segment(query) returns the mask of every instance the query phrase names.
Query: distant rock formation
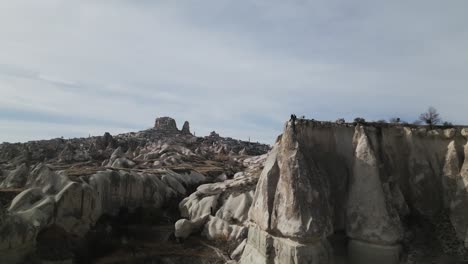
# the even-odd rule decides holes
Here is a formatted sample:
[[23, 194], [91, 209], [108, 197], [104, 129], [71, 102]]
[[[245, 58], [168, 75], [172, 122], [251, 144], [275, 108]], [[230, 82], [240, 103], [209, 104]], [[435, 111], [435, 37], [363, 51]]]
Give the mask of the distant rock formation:
[[221, 136], [219, 134], [214, 131], [210, 132], [210, 133], [209, 137], [214, 138], [218, 138]]
[[182, 128], [181, 132], [182, 134], [186, 134], [191, 135], [189, 122], [187, 121], [185, 121]]
[[169, 117], [160, 117], [156, 119], [155, 122], [154, 128], [157, 130], [171, 132], [179, 132], [178, 128], [177, 127], [176, 122], [173, 118]]
[[97, 138], [95, 143], [96, 147], [100, 150], [104, 150], [109, 147], [113, 148], [114, 147], [116, 142], [115, 141], [111, 134], [109, 132], [105, 132], [103, 136]]
[[[268, 145], [250, 143], [229, 138], [218, 137], [214, 138], [191, 136], [188, 121], [180, 132], [173, 118], [166, 117], [156, 119], [155, 128], [111, 136], [107, 131], [103, 136], [82, 138], [43, 140], [12, 144], [0, 144], [0, 209], [9, 208], [7, 212], [0, 210], [0, 263], [26, 263], [25, 257], [38, 251], [53, 252], [52, 256], [41, 255], [39, 261], [57, 260], [55, 254], [68, 258], [73, 253], [56, 250], [54, 244], [39, 243], [40, 234], [61, 230], [59, 234], [70, 235], [80, 240], [95, 229], [102, 215], [116, 217], [123, 208], [132, 213], [139, 208], [165, 211], [169, 215], [175, 209], [174, 205], [202, 183], [219, 181], [222, 177], [231, 177], [249, 166], [250, 155], [265, 154], [269, 149]], [[227, 198], [226, 204], [219, 216], [208, 218], [204, 221], [180, 222], [178, 235], [182, 237], [203, 226], [206, 233], [214, 238], [221, 238], [226, 232], [230, 232], [230, 238], [245, 239], [247, 228], [235, 226], [238, 220], [246, 220], [251, 198], [255, 189], [256, 178], [246, 176], [242, 179], [236, 179], [227, 187], [242, 191], [249, 189], [249, 193], [238, 198], [236, 193]], [[245, 148], [247, 154], [240, 157], [236, 153]], [[231, 219], [234, 212], [240, 215], [239, 218]], [[261, 167], [262, 163], [257, 161], [256, 166]], [[218, 184], [224, 187], [228, 182]], [[192, 202], [188, 200], [187, 209]], [[198, 201], [196, 197], [192, 197], [194, 201]]]

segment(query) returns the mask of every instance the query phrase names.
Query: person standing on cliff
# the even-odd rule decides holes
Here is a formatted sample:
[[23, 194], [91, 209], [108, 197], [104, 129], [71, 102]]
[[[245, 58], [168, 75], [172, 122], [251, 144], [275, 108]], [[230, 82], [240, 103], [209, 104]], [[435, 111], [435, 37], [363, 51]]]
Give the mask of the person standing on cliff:
[[292, 127], [294, 132], [295, 132], [295, 122], [297, 118], [295, 114], [291, 114]]

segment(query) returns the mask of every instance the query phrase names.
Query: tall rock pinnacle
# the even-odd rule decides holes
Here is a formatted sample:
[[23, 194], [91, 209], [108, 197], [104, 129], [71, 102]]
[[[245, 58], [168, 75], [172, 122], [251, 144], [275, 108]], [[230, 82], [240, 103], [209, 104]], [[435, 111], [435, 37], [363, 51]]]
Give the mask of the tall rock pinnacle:
[[191, 134], [190, 129], [190, 125], [188, 121], [185, 121], [183, 125], [182, 130], [181, 129], [182, 134]]

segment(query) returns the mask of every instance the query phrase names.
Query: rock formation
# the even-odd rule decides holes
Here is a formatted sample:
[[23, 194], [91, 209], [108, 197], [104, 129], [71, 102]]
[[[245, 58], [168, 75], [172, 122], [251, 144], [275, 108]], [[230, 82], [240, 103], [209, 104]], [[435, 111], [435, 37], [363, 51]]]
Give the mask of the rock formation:
[[241, 259], [241, 263], [327, 263], [331, 262], [331, 252], [326, 238], [333, 232], [332, 209], [329, 200], [329, 185], [328, 180], [318, 168], [314, 160], [308, 155], [311, 150], [306, 145], [302, 145], [293, 125], [288, 125], [281, 139], [270, 153], [259, 181], [255, 195], [253, 204], [249, 214], [253, 225], [249, 231], [249, 236]]
[[176, 122], [173, 118], [167, 117], [160, 117], [155, 120], [155, 123], [154, 128], [157, 130], [170, 132], [174, 133], [179, 131], [177, 127]]
[[195, 192], [181, 201], [179, 205], [181, 216], [185, 218], [178, 221], [175, 226], [176, 232], [176, 236], [183, 238], [193, 233], [199, 232], [205, 237], [211, 240], [231, 241], [237, 244], [246, 238], [247, 234], [247, 228], [248, 212], [251, 206], [252, 201], [259, 174], [262, 168], [266, 155], [245, 159], [244, 164], [247, 168], [245, 171], [237, 173], [233, 179], [226, 180], [222, 182], [200, 185]]
[[[180, 201], [201, 184], [217, 181], [219, 175], [231, 175], [245, 170], [250, 156], [235, 157], [227, 156], [234, 150], [248, 149], [253, 153], [266, 153], [270, 146], [250, 143], [227, 138], [197, 138], [189, 133], [188, 122], [183, 133], [178, 131], [173, 118], [157, 118], [154, 129], [112, 136], [107, 133], [101, 137], [36, 141], [19, 144], [0, 144], [0, 198], [2, 208], [7, 207], [7, 212], [1, 211], [0, 220], [0, 258], [2, 263], [20, 263], [29, 257], [37, 261], [70, 261], [71, 257], [78, 263], [91, 260], [77, 260], [83, 250], [81, 245], [103, 225], [103, 231], [96, 239], [101, 240], [98, 244], [105, 243], [105, 238], [128, 240], [128, 235], [122, 235], [128, 228], [125, 218], [142, 211], [157, 211], [150, 221], [161, 221], [173, 218], [172, 213]], [[232, 221], [225, 221], [235, 212], [236, 204], [241, 200], [226, 196], [228, 201], [220, 216], [179, 223], [177, 236], [185, 237], [190, 233], [203, 230], [213, 238], [219, 238], [226, 230], [238, 237], [243, 236], [240, 227], [234, 226]], [[251, 196], [255, 186], [254, 179], [238, 180], [240, 188], [249, 183]], [[221, 147], [230, 150], [222, 155], [216, 151]], [[248, 212], [249, 203], [243, 206], [243, 211]], [[114, 223], [107, 219], [115, 217]], [[244, 221], [248, 218], [238, 216]], [[45, 239], [49, 242], [40, 242]]]
[[25, 185], [28, 176], [29, 170], [28, 166], [24, 163], [23, 163], [15, 169], [10, 171], [3, 181], [0, 185], [0, 188], [19, 188]]
[[[349, 239], [347, 256], [351, 263], [399, 263], [405, 258], [410, 258], [419, 250], [411, 240], [420, 240], [410, 221], [428, 222], [432, 226], [444, 225], [458, 235], [459, 242], [441, 239], [437, 243], [448, 244], [452, 247], [463, 244], [466, 238], [468, 220], [466, 212], [467, 198], [464, 178], [466, 165], [465, 157], [467, 140], [462, 129], [442, 129], [428, 130], [424, 127], [411, 127], [368, 124], [351, 125], [300, 120], [288, 122], [283, 133], [269, 154], [258, 183], [249, 214], [249, 234], [240, 262], [244, 264], [251, 263], [333, 263], [333, 253], [328, 241], [334, 235], [344, 231]], [[447, 218], [438, 216], [449, 211]], [[449, 223], [439, 221], [451, 218]], [[424, 254], [438, 254], [432, 251]], [[424, 241], [429, 244], [434, 242]]]
[[181, 133], [183, 134], [187, 134], [191, 135], [189, 122], [187, 121], [185, 121], [182, 128]]
[[[188, 121], [180, 132], [172, 118], [157, 118], [155, 128], [118, 135], [64, 140], [35, 141], [22, 144], [0, 144], [0, 201], [8, 206], [7, 212], [0, 211], [0, 258], [8, 263], [19, 263], [27, 255], [48, 251], [43, 248], [60, 247], [61, 243], [41, 243], [43, 238], [55, 233], [72, 240], [95, 235], [100, 244], [117, 235], [127, 245], [131, 239], [125, 234], [130, 228], [128, 219], [133, 213], [157, 211], [157, 221], [168, 221], [174, 231], [173, 236], [181, 243], [183, 251], [195, 250], [192, 261], [200, 250], [210, 249], [211, 254], [202, 256], [210, 263], [212, 255], [219, 262], [248, 264], [298, 264], [305, 263], [320, 264], [339, 263], [366, 264], [429, 263], [448, 263], [449, 259], [468, 260], [468, 191], [468, 129], [459, 127], [429, 129], [423, 126], [395, 124], [323, 122], [295, 118], [286, 123], [283, 134], [279, 136], [273, 147], [222, 137], [214, 132], [205, 137], [191, 136]], [[63, 258], [41, 257], [41, 260], [65, 260], [77, 254], [76, 248], [63, 249]], [[167, 239], [146, 253], [164, 249], [171, 230], [150, 237]], [[177, 208], [181, 216], [173, 213]], [[120, 224], [110, 222], [109, 217]]]

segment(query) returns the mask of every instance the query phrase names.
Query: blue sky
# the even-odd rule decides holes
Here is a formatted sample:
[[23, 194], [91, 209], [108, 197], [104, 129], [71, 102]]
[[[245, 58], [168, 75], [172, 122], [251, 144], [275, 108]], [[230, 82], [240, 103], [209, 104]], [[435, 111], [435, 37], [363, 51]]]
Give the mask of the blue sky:
[[156, 116], [173, 116], [180, 126], [188, 119], [197, 135], [207, 135], [212, 129], [225, 136], [272, 143], [291, 113], [321, 120], [334, 120], [340, 117], [350, 120], [357, 116], [373, 120], [397, 116], [411, 122], [430, 105], [437, 108], [445, 120], [468, 125], [468, 15], [468, 2], [463, 0], [439, 1], [428, 0], [400, 1], [306, 1], [253, 0], [159, 1], [52, 0], [32, 1], [0, 1], [0, 141], [14, 142], [49, 138], [100, 135], [107, 131], [114, 133], [140, 130], [151, 127]]

